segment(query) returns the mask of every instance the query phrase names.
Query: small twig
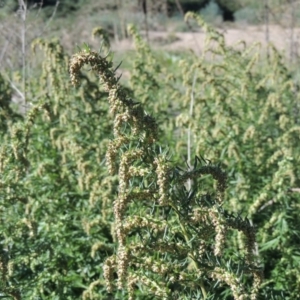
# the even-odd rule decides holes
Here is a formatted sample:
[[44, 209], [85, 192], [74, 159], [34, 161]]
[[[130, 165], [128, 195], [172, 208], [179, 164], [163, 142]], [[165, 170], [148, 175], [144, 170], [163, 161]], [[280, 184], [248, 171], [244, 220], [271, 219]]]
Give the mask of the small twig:
[[148, 0], [143, 0], [142, 3], [142, 8], [144, 16], [144, 20], [146, 33], [146, 38], [148, 45], [149, 43], [149, 33], [148, 18], [147, 1]]
[[2, 62], [2, 61], [6, 51], [10, 42], [10, 40], [6, 40], [5, 43], [4, 47], [2, 49], [0, 56], [0, 67]]
[[300, 193], [300, 188], [291, 188], [287, 191], [291, 192], [295, 192]]
[[6, 62], [11, 69], [13, 69], [13, 65], [10, 59], [8, 58], [6, 58]]
[[290, 5], [291, 20], [290, 27], [290, 62], [292, 65], [294, 58], [294, 47], [295, 49], [294, 37], [295, 19], [295, 12], [294, 1], [288, 0], [288, 2]]
[[[270, 41], [269, 24], [269, 9], [268, 0], [264, 0], [264, 10], [265, 14], [264, 12], [265, 22], [265, 36], [266, 44], [268, 45]], [[269, 47], [267, 47], [267, 58], [269, 58]]]
[[117, 2], [117, 10], [120, 20], [120, 22], [122, 37], [120, 38], [125, 39], [127, 37], [125, 20], [124, 11], [123, 12], [125, 5], [124, 7], [123, 1], [119, 0]]
[[259, 212], [263, 210], [267, 207], [272, 205], [276, 202], [274, 201], [276, 200], [272, 199], [270, 200], [266, 203], [258, 210]]
[[[199, 53], [200, 55], [201, 53], [201, 49], [196, 37], [194, 33], [193, 27], [191, 25], [187, 19], [185, 22], [190, 30], [193, 36], [195, 44], [196, 44], [196, 47]], [[179, 1], [180, 0], [175, 0], [176, 5], [179, 11], [183, 17], [184, 19], [185, 13]]]
[[[191, 134], [191, 125], [189, 125], [188, 132], [187, 151], [187, 161], [189, 169], [190, 172], [192, 168], [191, 165], [191, 151], [192, 147]], [[193, 116], [194, 98], [194, 92], [196, 80], [196, 74], [195, 72], [193, 79], [192, 89], [191, 93], [190, 112], [189, 111], [190, 118], [191, 120]], [[187, 186], [188, 186], [188, 190], [191, 190], [192, 184], [192, 180], [190, 179], [188, 179]]]
[[[258, 210], [259, 212], [263, 210], [267, 207], [272, 205], [276, 202], [275, 199], [272, 199], [267, 202]], [[300, 193], [300, 188], [289, 188], [287, 192], [293, 192]]]
[[22, 83], [23, 95], [23, 99], [25, 103], [25, 107], [26, 105], [26, 22], [27, 6], [24, 0], [19, 0], [19, 12], [21, 16], [22, 23], [21, 28], [21, 41], [22, 47], [21, 51], [22, 59]]
[[[10, 83], [12, 88], [18, 93], [24, 102], [25, 102], [25, 97], [23, 93], [19, 90], [11, 80], [7, 77], [8, 82]], [[26, 106], [26, 103], [25, 104]]]
[[42, 36], [45, 31], [53, 20], [55, 15], [56, 15], [57, 10], [60, 3], [60, 1], [56, 1], [55, 7], [54, 8], [52, 14], [46, 23], [42, 30], [37, 36], [38, 37]]

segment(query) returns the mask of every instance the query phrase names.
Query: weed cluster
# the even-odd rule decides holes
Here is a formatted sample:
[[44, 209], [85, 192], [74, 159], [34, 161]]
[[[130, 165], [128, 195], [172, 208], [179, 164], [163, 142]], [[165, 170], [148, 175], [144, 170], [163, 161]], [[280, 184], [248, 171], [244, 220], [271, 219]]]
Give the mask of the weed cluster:
[[[222, 35], [209, 26], [197, 15], [189, 13], [185, 17], [195, 19], [207, 32], [207, 46], [201, 57], [191, 54], [186, 60], [178, 59], [171, 61], [172, 73], [141, 38], [137, 30], [132, 26], [128, 30], [136, 43], [136, 55], [129, 88], [122, 85], [111, 55], [92, 51], [87, 45], [70, 59], [58, 42], [35, 41], [32, 49], [44, 52], [41, 79], [28, 81], [27, 100], [31, 105], [24, 114], [16, 113], [9, 105], [12, 93], [4, 78], [0, 77], [1, 101], [0, 191], [1, 231], [0, 255], [1, 295], [15, 299], [188, 299], [296, 299], [299, 292], [299, 191], [299, 108], [296, 84], [277, 51], [273, 48], [267, 65], [262, 61], [257, 46], [233, 48], [227, 46]], [[93, 31], [102, 38], [104, 52], [109, 46], [109, 39], [101, 27]]]

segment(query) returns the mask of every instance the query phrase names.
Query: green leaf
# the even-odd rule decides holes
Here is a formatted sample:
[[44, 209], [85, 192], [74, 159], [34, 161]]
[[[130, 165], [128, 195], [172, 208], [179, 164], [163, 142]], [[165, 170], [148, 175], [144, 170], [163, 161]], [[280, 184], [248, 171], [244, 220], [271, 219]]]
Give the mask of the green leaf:
[[260, 247], [260, 251], [262, 252], [267, 250], [269, 249], [273, 249], [277, 247], [278, 246], [280, 241], [280, 237], [278, 237], [272, 240], [267, 242]]

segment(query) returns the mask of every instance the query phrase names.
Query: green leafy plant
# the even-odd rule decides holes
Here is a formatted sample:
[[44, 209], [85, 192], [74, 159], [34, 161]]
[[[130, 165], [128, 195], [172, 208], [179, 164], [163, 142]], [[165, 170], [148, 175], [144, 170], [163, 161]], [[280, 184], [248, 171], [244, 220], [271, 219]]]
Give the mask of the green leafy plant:
[[[78, 84], [78, 75], [81, 68], [86, 64], [98, 73], [108, 95], [110, 110], [115, 116], [114, 123], [114, 139], [110, 142], [106, 156], [107, 165], [111, 174], [118, 174], [118, 193], [114, 202], [114, 233], [117, 243], [117, 252], [106, 260], [103, 268], [108, 290], [112, 292], [115, 287], [127, 290], [129, 299], [134, 299], [135, 295], [150, 295], [154, 297], [168, 299], [175, 296], [182, 298], [193, 296], [198, 286], [204, 298], [214, 294], [213, 286], [220, 281], [228, 285], [235, 299], [247, 299], [249, 294], [252, 300], [256, 298], [261, 279], [261, 271], [253, 254], [255, 243], [255, 232], [249, 221], [222, 210], [224, 188], [226, 184], [226, 177], [219, 167], [208, 164], [205, 160], [196, 159], [194, 169], [189, 172], [172, 166], [166, 154], [155, 147], [158, 132], [155, 120], [143, 111], [141, 104], [133, 101], [119, 83], [112, 70], [112, 64], [95, 52], [85, 50], [73, 56], [70, 67], [71, 80], [74, 84]], [[241, 231], [245, 236], [247, 249], [245, 258], [237, 257], [236, 261], [232, 259], [223, 261], [221, 253], [226, 239], [226, 232], [230, 229]], [[199, 188], [207, 179], [208, 174], [217, 182], [215, 195], [206, 192], [205, 188]], [[243, 273], [253, 275], [253, 283], [248, 286], [240, 281]], [[191, 190], [186, 190], [184, 183], [190, 179], [194, 181], [195, 187]], [[117, 273], [117, 281], [113, 280], [113, 273]]]
[[57, 41], [38, 40], [33, 43], [34, 59], [39, 67], [39, 77], [26, 78], [28, 109], [18, 114], [10, 103], [13, 93], [5, 76], [0, 76], [0, 142], [0, 233], [0, 253], [1, 297], [16, 299], [177, 299], [296, 299], [299, 292], [299, 169], [299, 111], [298, 86], [279, 53], [271, 47], [268, 61], [263, 60], [258, 44], [248, 48], [241, 43], [235, 48], [226, 45], [223, 35], [208, 25], [196, 14], [188, 13], [185, 18], [193, 18], [207, 33], [206, 49], [200, 57], [192, 53], [187, 55], [163, 54], [150, 48], [133, 25], [128, 28], [136, 47], [129, 88], [123, 85], [112, 55], [108, 52], [109, 40], [103, 28], [96, 28], [93, 33], [102, 40], [102, 52], [94, 52], [87, 43], [70, 59]]
[[[80, 298], [83, 292], [92, 293], [89, 285], [99, 279], [101, 261], [113, 249], [110, 231], [111, 209], [107, 201], [114, 179], [106, 176], [102, 166], [105, 141], [109, 136], [109, 132], [105, 130], [105, 123], [111, 123], [107, 117], [107, 109], [104, 105], [98, 106], [96, 100], [106, 96], [91, 79], [82, 73], [83, 86], [75, 91], [70, 85], [68, 75], [68, 58], [64, 53], [62, 47], [56, 42], [47, 42], [40, 40], [34, 43], [34, 49], [42, 48], [45, 54], [40, 80], [30, 82], [32, 90], [39, 94], [38, 100], [28, 112], [24, 119], [11, 124], [7, 121], [8, 129], [2, 136], [0, 167], [1, 177], [1, 209], [2, 213], [1, 234], [1, 251], [8, 257], [7, 267], [2, 269], [5, 286], [1, 291], [6, 295], [18, 294], [19, 299], [39, 299], [44, 298], [73, 299]], [[102, 299], [105, 299], [104, 285], [100, 283], [93, 288], [102, 291]], [[105, 245], [104, 249], [100, 250], [101, 243]], [[101, 189], [101, 198], [98, 197]]]

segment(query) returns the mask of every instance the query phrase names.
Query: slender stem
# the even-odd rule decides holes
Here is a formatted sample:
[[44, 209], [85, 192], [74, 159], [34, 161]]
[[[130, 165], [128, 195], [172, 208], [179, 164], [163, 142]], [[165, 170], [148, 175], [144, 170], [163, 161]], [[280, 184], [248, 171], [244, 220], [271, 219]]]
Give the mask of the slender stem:
[[121, 31], [122, 37], [120, 38], [125, 39], [126, 37], [126, 26], [125, 13], [124, 11], [126, 6], [124, 5], [124, 1], [118, 0], [117, 3], [118, 6], [117, 7], [120, 20]]
[[[186, 23], [191, 32], [191, 33], [193, 36], [196, 47], [198, 51], [199, 56], [201, 54], [201, 50], [198, 40], [195, 35], [194, 32], [193, 28], [187, 19]], [[184, 19], [185, 13], [183, 9], [182, 5], [181, 5], [179, 0], [175, 0], [176, 5], [178, 10], [181, 14], [183, 17]]]
[[23, 98], [25, 106], [25, 111], [26, 109], [27, 104], [26, 93], [26, 19], [27, 9], [27, 5], [24, 0], [19, 0], [19, 9], [21, 17], [22, 24], [21, 27], [21, 42], [22, 46], [21, 50], [22, 62], [22, 86]]
[[[182, 230], [183, 234], [187, 244], [191, 243], [190, 242], [190, 239], [186, 230], [185, 226], [180, 222], [180, 226]], [[202, 278], [199, 283], [200, 287], [204, 300], [207, 298], [207, 294]], [[189, 257], [190, 257], [195, 268], [195, 269], [200, 270], [200, 269], [196, 260], [192, 254], [193, 253], [189, 253]]]
[[[182, 223], [179, 217], [179, 222], [184, 238], [186, 242], [191, 248], [192, 249], [190, 242], [190, 240], [187, 230], [186, 232], [186, 227]], [[207, 298], [207, 293], [202, 278], [199, 283], [200, 287], [203, 297], [204, 300]], [[192, 254], [193, 253], [189, 253], [189, 258], [191, 259], [194, 266], [196, 270], [200, 270], [199, 266], [196, 260]], [[176, 207], [171, 203], [169, 203], [169, 204], [179, 216], [179, 213]]]
[[[203, 280], [201, 279], [199, 283], [200, 287], [203, 297], [204, 300], [207, 298], [207, 294]], [[195, 268], [195, 269], [200, 270], [200, 269], [197, 262], [191, 253], [190, 255], [189, 253], [189, 256], [192, 261]]]
[[142, 3], [142, 7], [144, 15], [144, 21], [145, 25], [146, 37], [147, 42], [149, 45], [149, 33], [148, 18], [147, 2], [147, 0], [143, 0]]
[[[191, 126], [189, 123], [188, 134], [187, 132], [188, 137], [187, 146], [187, 162], [189, 167], [189, 171], [191, 171], [192, 167], [191, 166], [191, 151], [192, 147], [191, 130]], [[191, 93], [190, 112], [189, 110], [190, 120], [191, 120], [193, 116], [194, 98], [194, 91], [196, 80], [196, 74], [195, 72], [193, 79], [192, 89]], [[187, 184], [188, 190], [191, 190], [192, 184], [192, 180], [190, 179], [189, 178]]]
[[[269, 9], [268, 0], [264, 0], [264, 10], [265, 14], [264, 12], [265, 22], [265, 39], [267, 44], [269, 44], [270, 37], [269, 36]], [[269, 47], [267, 47], [267, 56], [269, 59]]]
[[290, 21], [291, 19], [290, 28], [290, 63], [293, 63], [294, 55], [294, 36], [295, 18], [295, 11], [294, 2], [293, 0], [289, 0], [290, 8], [290, 16], [291, 14]]

